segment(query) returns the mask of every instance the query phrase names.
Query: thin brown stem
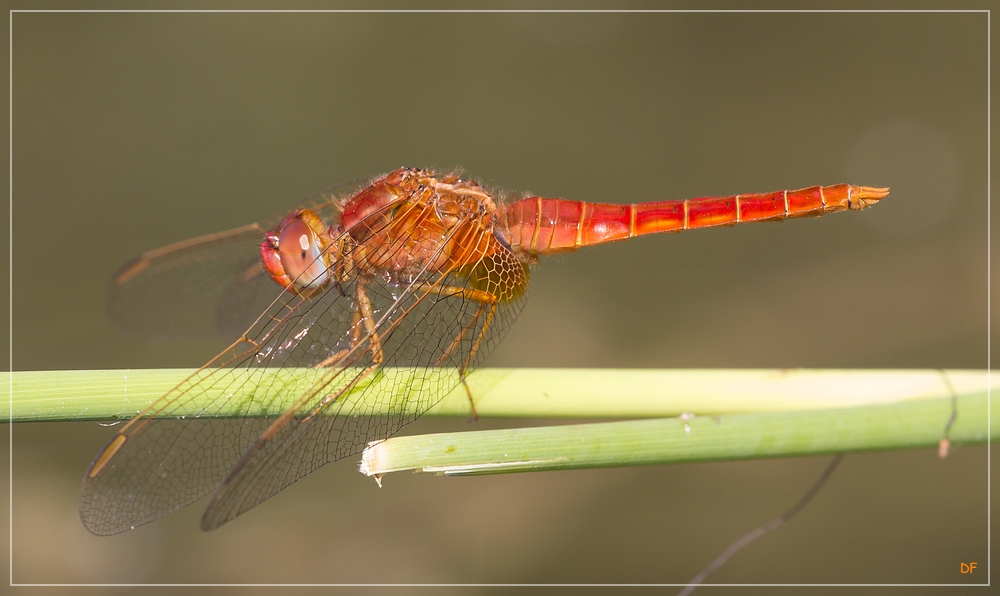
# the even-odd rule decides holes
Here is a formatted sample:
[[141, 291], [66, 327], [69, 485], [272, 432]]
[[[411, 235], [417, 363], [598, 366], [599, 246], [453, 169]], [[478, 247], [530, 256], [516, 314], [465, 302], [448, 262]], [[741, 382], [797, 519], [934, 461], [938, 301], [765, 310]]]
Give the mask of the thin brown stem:
[[803, 509], [815, 496], [823, 486], [844, 458], [844, 454], [837, 454], [830, 463], [819, 478], [801, 498], [797, 503], [784, 513], [765, 524], [756, 528], [733, 543], [716, 559], [706, 567], [680, 592], [677, 596], [687, 596], [712, 573], [718, 569], [740, 550], [754, 540], [776, 529], [788, 521]]

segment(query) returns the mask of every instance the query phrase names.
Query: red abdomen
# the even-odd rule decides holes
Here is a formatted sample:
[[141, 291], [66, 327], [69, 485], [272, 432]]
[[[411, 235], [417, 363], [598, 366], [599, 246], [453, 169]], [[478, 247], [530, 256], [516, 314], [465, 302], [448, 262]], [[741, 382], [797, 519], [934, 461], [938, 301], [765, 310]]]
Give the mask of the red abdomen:
[[817, 216], [837, 211], [864, 209], [888, 194], [888, 189], [841, 184], [824, 187], [817, 186], [791, 191], [633, 204], [612, 204], [590, 203], [553, 198], [531, 197], [510, 204], [506, 213], [510, 244], [515, 251], [535, 255], [550, 254], [575, 250], [583, 246], [621, 240], [646, 234], [734, 224], [751, 221], [779, 220], [792, 217]]

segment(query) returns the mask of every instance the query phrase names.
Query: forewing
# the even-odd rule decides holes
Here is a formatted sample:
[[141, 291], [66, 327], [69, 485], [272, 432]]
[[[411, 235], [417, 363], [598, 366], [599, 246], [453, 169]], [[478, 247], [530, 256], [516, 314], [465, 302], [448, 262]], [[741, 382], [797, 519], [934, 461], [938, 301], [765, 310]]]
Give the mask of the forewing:
[[[275, 402], [283, 393], [301, 394], [310, 385], [279, 367], [292, 358], [294, 365], [309, 366], [323, 360], [322, 351], [349, 334], [352, 304], [348, 297], [333, 291], [311, 300], [283, 292], [239, 342], [155, 402], [152, 406], [122, 428], [92, 465], [84, 479], [81, 496], [81, 517], [86, 527], [96, 534], [113, 534], [152, 521], [193, 502], [212, 491], [229, 470], [282, 410]], [[309, 315], [317, 304], [325, 304], [326, 319], [322, 324], [328, 333], [309, 335], [316, 321]], [[308, 345], [296, 345], [296, 338], [302, 338]]]

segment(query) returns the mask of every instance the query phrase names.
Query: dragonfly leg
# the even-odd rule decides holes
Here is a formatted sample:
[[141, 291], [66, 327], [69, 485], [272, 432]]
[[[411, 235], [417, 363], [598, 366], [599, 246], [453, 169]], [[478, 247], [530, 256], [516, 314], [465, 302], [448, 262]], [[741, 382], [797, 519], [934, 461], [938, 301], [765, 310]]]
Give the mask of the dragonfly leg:
[[367, 284], [358, 283], [358, 303], [360, 308], [361, 318], [366, 328], [373, 360], [373, 368], [381, 365], [384, 360], [384, 356], [382, 348], [381, 340], [377, 331], [373, 313], [371, 303], [365, 290]]
[[[327, 367], [340, 361], [359, 346], [362, 340], [361, 327], [363, 323], [369, 343], [373, 362], [347, 386], [324, 398], [316, 405], [305, 419], [311, 418], [352, 389], [357, 383], [379, 367], [385, 361], [380, 337], [377, 331], [370, 301], [365, 290], [365, 284], [359, 282], [356, 305], [352, 318], [352, 335], [350, 345], [327, 358], [315, 368]], [[464, 373], [478, 349], [495, 311], [498, 300], [493, 294], [481, 290], [427, 283], [415, 283], [412, 289], [424, 292], [424, 296], [433, 295], [464, 298], [478, 303], [477, 311], [470, 321], [454, 339], [435, 364], [439, 367], [460, 345], [462, 340], [476, 325], [485, 310], [489, 308], [486, 326], [479, 334], [474, 344], [470, 355], [459, 369], [460, 379], [466, 391], [474, 419], [478, 419], [473, 397]]]
[[471, 329], [475, 327], [486, 308], [490, 309], [486, 324], [476, 340], [469, 356], [459, 368], [460, 380], [465, 389], [473, 416], [473, 420], [477, 420], [478, 416], [471, 390], [466, 380], [466, 371], [480, 344], [495, 311], [498, 298], [490, 293], [482, 290], [423, 283], [416, 286], [417, 289], [423, 290], [430, 294], [436, 294], [441, 296], [460, 297], [471, 300], [478, 303], [478, 308], [472, 318], [444, 351], [435, 363], [435, 366], [441, 366], [460, 345]]
[[[327, 358], [315, 367], [322, 368], [339, 361], [346, 355], [356, 349], [361, 340], [359, 322], [364, 324], [370, 342], [373, 362], [352, 381], [349, 385], [326, 397], [317, 404], [305, 419], [307, 420], [323, 410], [328, 404], [338, 399], [353, 388], [361, 380], [378, 368], [385, 361], [380, 338], [376, 328], [371, 304], [366, 292], [364, 283], [359, 283], [358, 287], [356, 308], [352, 317], [352, 337], [350, 346]], [[412, 286], [415, 291], [424, 291], [423, 297], [433, 294], [441, 296], [462, 297], [478, 303], [477, 311], [471, 320], [456, 337], [438, 360], [435, 366], [440, 366], [447, 357], [458, 347], [465, 336], [476, 324], [488, 304], [491, 309], [487, 319], [487, 328], [495, 310], [498, 299], [493, 294], [481, 290], [419, 282]], [[474, 419], [478, 419], [473, 397], [465, 376], [465, 372], [477, 350], [486, 329], [480, 332], [469, 357], [459, 369], [460, 379], [466, 391]]]
[[461, 382], [466, 391], [467, 396], [472, 412], [472, 422], [478, 421], [478, 414], [472, 394], [471, 389], [468, 384], [465, 376], [463, 371], [461, 374]]
[[425, 295], [432, 294], [448, 297], [459, 297], [471, 300], [480, 304], [472, 319], [455, 338], [434, 364], [436, 366], [442, 366], [444, 362], [459, 345], [467, 334], [476, 324], [483, 311], [485, 305], [495, 305], [498, 301], [497, 296], [485, 291], [460, 287], [425, 283], [416, 283], [412, 286], [419, 291], [424, 291]]
[[475, 314], [470, 322], [464, 326], [462, 330], [454, 339], [447, 349], [446, 349], [435, 363], [435, 366], [442, 366], [454, 350], [460, 346], [461, 342], [472, 328], [474, 328], [483, 312], [485, 305], [484, 303], [480, 303]]
[[383, 362], [384, 356], [379, 335], [376, 330], [370, 301], [364, 288], [364, 284], [358, 284], [357, 301], [352, 315], [351, 338], [349, 346], [338, 351], [317, 364], [313, 368], [325, 368], [339, 361], [345, 356], [355, 350], [361, 341], [361, 324], [363, 323], [369, 339], [374, 364], [378, 365]]
[[[475, 314], [472, 319], [455, 338], [449, 347], [445, 350], [440, 358], [436, 361], [435, 365], [440, 366], [460, 344], [469, 331], [475, 326], [483, 312], [486, 303], [480, 303]], [[472, 413], [473, 421], [478, 420], [478, 416], [471, 390], [467, 382], [465, 373], [468, 363], [467, 360], [459, 370], [460, 378], [462, 384], [465, 389]]]
[[324, 360], [318, 367], [322, 367], [339, 361], [342, 357], [357, 347], [361, 340], [359, 323], [363, 322], [366, 329], [372, 355], [372, 362], [344, 387], [322, 399], [302, 421], [305, 422], [324, 410], [331, 403], [337, 400], [355, 387], [359, 382], [381, 366], [384, 360], [384, 355], [380, 338], [377, 332], [370, 301], [365, 290], [365, 283], [358, 283], [357, 305], [352, 316], [353, 329], [350, 347], [340, 351], [335, 355]]
[[[497, 303], [495, 302], [489, 304], [489, 312], [476, 340], [472, 347], [469, 355], [461, 368], [461, 373], [464, 380], [464, 372], [470, 364], [478, 351], [482, 341], [491, 324], [497, 308]], [[486, 305], [484, 304], [480, 306], [480, 312]]]
[[[477, 352], [484, 337], [491, 323], [497, 307], [497, 303], [495, 301], [489, 304], [481, 303], [472, 323], [464, 329], [462, 335], [474, 324], [487, 306], [489, 307], [489, 313], [479, 334], [471, 349], [468, 357], [459, 370], [460, 378], [462, 383], [465, 388], [472, 412], [473, 416], [473, 420], [478, 420], [478, 416], [471, 390], [466, 379], [466, 371], [472, 360]], [[456, 338], [455, 346], [460, 338]]]

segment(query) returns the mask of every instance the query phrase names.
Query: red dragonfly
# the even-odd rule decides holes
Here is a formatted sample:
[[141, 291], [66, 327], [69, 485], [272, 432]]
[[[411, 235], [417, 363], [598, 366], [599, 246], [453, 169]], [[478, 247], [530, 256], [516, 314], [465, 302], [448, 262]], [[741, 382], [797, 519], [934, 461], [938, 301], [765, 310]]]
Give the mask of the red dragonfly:
[[[887, 195], [888, 189], [843, 184], [789, 191], [624, 205], [589, 203], [534, 196], [502, 197], [459, 175], [403, 168], [356, 185], [320, 193], [284, 217], [174, 244], [142, 255], [122, 268], [112, 280], [110, 311], [118, 325], [145, 337], [160, 337], [210, 328], [240, 335], [232, 345], [124, 425], [96, 457], [83, 480], [80, 512], [83, 523], [93, 534], [110, 535], [148, 523], [212, 493], [200, 527], [212, 530], [255, 506], [322, 465], [361, 452], [369, 442], [387, 438], [425, 412], [459, 384], [499, 342], [522, 308], [531, 266], [540, 256], [647, 234], [864, 209]], [[282, 367], [313, 367], [316, 373], [287, 410], [273, 411], [278, 392], [288, 392], [288, 379], [272, 373]], [[252, 397], [234, 417], [228, 399], [249, 384]], [[180, 416], [196, 403], [202, 404], [194, 415]]]

